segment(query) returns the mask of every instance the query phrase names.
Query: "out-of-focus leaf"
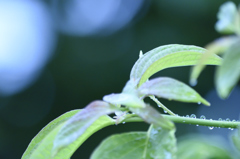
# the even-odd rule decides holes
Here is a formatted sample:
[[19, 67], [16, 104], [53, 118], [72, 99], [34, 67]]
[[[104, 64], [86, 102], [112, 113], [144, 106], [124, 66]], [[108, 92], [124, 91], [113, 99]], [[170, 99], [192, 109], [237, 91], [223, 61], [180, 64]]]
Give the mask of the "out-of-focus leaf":
[[[205, 67], [205, 64], [207, 60], [214, 56], [218, 57], [215, 55], [213, 54], [218, 54], [222, 53], [226, 50], [234, 43], [240, 38], [236, 36], [226, 36], [228, 37], [223, 37], [216, 40], [212, 42], [206, 46], [207, 52], [203, 54], [202, 55], [202, 56], [198, 62], [197, 65], [193, 66], [192, 73], [191, 71], [190, 84], [193, 86], [197, 84], [197, 79], [202, 71]], [[220, 65], [222, 60], [219, 56], [218, 58], [219, 60], [218, 64], [215, 65]]]
[[[76, 150], [75, 147], [71, 147], [69, 146], [85, 133], [88, 133], [88, 128], [99, 118], [104, 115], [112, 113], [117, 110], [117, 107], [111, 105], [105, 102], [101, 101], [95, 101], [91, 103], [88, 106], [80, 112], [75, 115], [71, 118], [63, 125], [55, 138], [53, 147], [52, 152], [54, 156], [58, 154], [59, 153], [66, 153], [70, 154], [74, 152]], [[109, 120], [105, 123], [107, 125], [101, 124], [101, 128], [102, 128], [109, 124], [114, 122], [114, 120], [107, 119]], [[65, 151], [62, 149], [66, 148]]]
[[161, 127], [151, 126], [147, 132], [133, 132], [120, 134], [111, 136], [104, 140], [97, 148], [92, 155], [90, 159], [115, 159], [113, 158], [120, 159], [175, 159], [176, 147], [175, 129], [170, 130], [162, 129]]
[[116, 105], [125, 105], [129, 107], [144, 107], [145, 105], [145, 104], [138, 96], [134, 94], [120, 93], [118, 94], [113, 94], [107, 95], [103, 97], [103, 100], [109, 103]]
[[177, 155], [178, 159], [232, 159], [232, 158], [229, 152], [223, 148], [220, 147], [221, 143], [220, 144], [219, 139], [215, 140], [212, 140], [215, 138], [211, 137], [206, 137], [206, 138], [198, 136], [191, 136], [183, 138], [179, 140], [178, 141], [178, 145], [177, 150], [178, 148]]
[[232, 139], [232, 141], [235, 147], [240, 151], [240, 128], [237, 129], [239, 130], [234, 131], [234, 132], [231, 137]]
[[[68, 112], [55, 119], [52, 121], [46, 126], [33, 138], [28, 147], [24, 153], [22, 157], [22, 159], [29, 159], [32, 153], [37, 150], [39, 146], [46, 136], [56, 129], [56, 127], [57, 127], [63, 123], [78, 112], [81, 110], [74, 110], [69, 112]], [[51, 151], [51, 149], [48, 150]], [[53, 143], [53, 140], [52, 141]]]
[[164, 129], [174, 129], [175, 127], [173, 123], [169, 120], [165, 118], [156, 110], [151, 106], [146, 104], [147, 105], [143, 108], [129, 108], [129, 109], [140, 117], [146, 122], [150, 124], [154, 124], [155, 125], [163, 128]]
[[215, 80], [216, 82], [216, 86], [218, 93], [221, 98], [227, 98], [229, 94], [233, 88], [237, 83], [239, 79], [240, 75], [240, 40], [238, 40], [238, 41], [229, 47], [224, 54], [223, 59], [222, 65], [219, 67], [218, 68], [216, 72], [216, 76]]
[[[173, 45], [169, 45], [161, 46], [150, 51], [146, 53], [140, 58], [137, 61], [134, 65], [131, 71], [130, 78], [133, 84], [135, 82], [137, 86], [138, 87], [146, 81], [150, 76], [159, 71], [168, 68], [172, 67], [185, 66], [189, 66], [197, 64], [198, 61], [206, 50], [203, 48], [195, 46], [188, 45], [184, 45], [172, 44]], [[219, 63], [220, 58], [214, 55], [205, 63], [203, 64], [214, 65], [219, 64]]]
[[141, 86], [138, 89], [140, 96], [145, 96], [154, 95], [161, 98], [165, 98], [170, 100], [174, 100], [184, 102], [189, 102], [202, 103], [209, 106], [211, 104], [204, 99], [193, 89], [187, 85], [181, 82], [171, 78], [165, 77], [160, 77], [158, 78], [152, 79], [146, 82]]
[[240, 27], [239, 22], [239, 14], [236, 6], [233, 2], [229, 1], [221, 5], [220, 9], [217, 15], [218, 19], [217, 24], [216, 22], [215, 28], [218, 32], [226, 34], [229, 34], [239, 32]]

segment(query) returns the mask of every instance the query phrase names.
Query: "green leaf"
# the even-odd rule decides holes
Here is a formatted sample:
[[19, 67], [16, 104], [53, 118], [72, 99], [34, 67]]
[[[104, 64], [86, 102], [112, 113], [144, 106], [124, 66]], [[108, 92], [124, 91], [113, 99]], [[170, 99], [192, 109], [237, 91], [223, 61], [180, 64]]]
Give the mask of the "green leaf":
[[209, 136], [205, 138], [200, 136], [189, 136], [178, 140], [178, 145], [177, 150], [178, 148], [177, 155], [178, 159], [232, 159], [231, 155], [230, 154], [227, 150], [222, 147], [222, 144], [220, 138], [209, 137]]
[[217, 15], [218, 19], [217, 24], [216, 22], [215, 28], [218, 32], [226, 34], [229, 34], [239, 32], [240, 27], [239, 22], [239, 14], [236, 6], [233, 2], [229, 1], [221, 5], [220, 9]]
[[218, 58], [219, 60], [219, 62], [215, 65], [220, 65], [222, 60], [221, 59], [221, 58], [213, 54], [219, 54], [225, 52], [229, 47], [230, 46], [234, 43], [240, 38], [236, 36], [227, 36], [225, 37], [224, 37], [217, 39], [206, 46], [207, 52], [203, 54], [199, 61], [198, 61], [197, 65], [194, 66], [192, 70], [190, 80], [190, 84], [194, 86], [197, 82], [197, 79], [202, 71], [205, 67], [205, 64], [207, 60], [214, 60], [214, 58]]
[[[140, 57], [134, 65], [131, 71], [130, 78], [130, 80], [136, 83], [138, 87], [146, 81], [151, 76], [155, 73], [161, 70], [172, 67], [187, 66], [195, 65], [201, 57], [202, 55], [206, 50], [203, 48], [195, 46], [188, 45], [184, 45], [172, 44], [173, 45], [169, 45], [161, 46], [150, 51], [146, 53], [141, 57]], [[220, 60], [217, 56], [215, 57], [214, 55], [214, 58], [206, 62], [206, 64], [212, 65], [219, 64]]]
[[187, 85], [181, 82], [171, 78], [165, 77], [160, 77], [158, 78], [152, 79], [146, 82], [141, 86], [138, 89], [140, 96], [144, 96], [145, 97], [150, 95], [154, 95], [161, 98], [165, 98], [170, 100], [174, 100], [184, 102], [189, 102], [202, 103], [209, 106], [211, 104], [204, 99], [193, 89]]
[[84, 112], [83, 110], [79, 111], [80, 110], [75, 110], [64, 114], [50, 123], [38, 133], [38, 135], [32, 140], [24, 154], [23, 153], [22, 159], [45, 159], [49, 158], [54, 159], [69, 159], [79, 146], [88, 138], [94, 133], [99, 130], [110, 125], [111, 125], [115, 124], [115, 120], [106, 115], [102, 116], [99, 118], [89, 126], [83, 134], [72, 143], [68, 145], [69, 146], [62, 148], [53, 158], [52, 148], [53, 150], [53, 144], [56, 137], [58, 133], [66, 123], [72, 117], [78, 113]]
[[218, 93], [221, 98], [227, 98], [235, 85], [236, 85], [239, 79], [240, 75], [240, 45], [239, 47], [240, 40], [239, 40], [227, 49], [225, 53], [224, 53], [222, 65], [219, 67], [218, 68], [216, 72], [216, 76], [215, 80], [216, 86]]
[[155, 126], [151, 126], [148, 132], [133, 132], [120, 134], [111, 136], [104, 140], [97, 148], [91, 156], [91, 159], [115, 159], [113, 158], [122, 159], [175, 159], [176, 147], [175, 129], [171, 130], [165, 130]]
[[[38, 148], [41, 143], [48, 134], [55, 129], [60, 125], [62, 124], [67, 120], [81, 110], [74, 110], [69, 112], [68, 112], [64, 114], [52, 121], [39, 132], [32, 140], [28, 146], [28, 147], [24, 153], [22, 157], [22, 159], [29, 159], [32, 153], [34, 153], [35, 150], [36, 152]], [[51, 149], [48, 150], [51, 151]]]
[[156, 110], [151, 106], [146, 104], [147, 105], [143, 108], [131, 108], [133, 107], [129, 108], [129, 109], [140, 117], [146, 122], [150, 124], [154, 124], [155, 125], [163, 128], [164, 129], [168, 129], [170, 130], [175, 128], [174, 124], [169, 120], [165, 118]]
[[[101, 101], [95, 101], [91, 103], [88, 106], [80, 112], [75, 115], [71, 118], [62, 126], [54, 140], [54, 145], [52, 150], [53, 156], [57, 155], [60, 153], [68, 153], [70, 152], [72, 148], [68, 146], [83, 136], [84, 133], [88, 133], [88, 128], [98, 119], [102, 116], [108, 114], [112, 113], [117, 110], [118, 110], [117, 107], [111, 105], [105, 102]], [[111, 120], [109, 119], [106, 121], [108, 122], [103, 125], [102, 124], [100, 125], [105, 127], [105, 126], [109, 124], [113, 124], [115, 120]], [[67, 148], [67, 151], [64, 151], [65, 148]]]

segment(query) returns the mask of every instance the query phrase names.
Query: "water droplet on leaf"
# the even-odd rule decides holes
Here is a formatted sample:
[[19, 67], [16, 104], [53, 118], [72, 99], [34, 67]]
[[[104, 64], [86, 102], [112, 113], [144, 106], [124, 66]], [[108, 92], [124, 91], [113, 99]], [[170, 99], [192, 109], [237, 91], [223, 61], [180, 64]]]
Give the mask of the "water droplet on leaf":
[[200, 118], [201, 119], [205, 120], [207, 118], [203, 115], [201, 115]]
[[195, 120], [196, 116], [195, 114], [191, 114], [190, 118], [194, 118]]
[[214, 127], [209, 126], [208, 128], [211, 130], [213, 130]]

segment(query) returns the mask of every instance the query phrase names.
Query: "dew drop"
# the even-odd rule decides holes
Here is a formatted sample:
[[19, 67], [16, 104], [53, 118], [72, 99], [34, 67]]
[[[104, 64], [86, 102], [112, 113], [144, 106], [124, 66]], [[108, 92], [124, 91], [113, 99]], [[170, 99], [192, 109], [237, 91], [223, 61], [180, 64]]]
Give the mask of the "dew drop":
[[232, 122], [236, 122], [236, 120], [232, 120]]
[[167, 113], [166, 109], [165, 111], [164, 109], [164, 113]]
[[201, 103], [199, 100], [198, 104], [200, 105]]
[[207, 118], [203, 115], [201, 115], [200, 118], [201, 119], [205, 120]]
[[226, 121], [228, 122], [232, 121], [228, 118], [226, 118]]
[[194, 118], [195, 120], [196, 116], [195, 114], [191, 114], [190, 118]]
[[158, 105], [159, 108], [161, 108], [161, 105]]
[[189, 118], [189, 115], [186, 115], [186, 118]]
[[208, 126], [209, 130], [213, 130], [214, 127], [209, 126], [209, 128]]
[[122, 124], [125, 124], [125, 122], [122, 122]]
[[218, 121], [222, 121], [222, 118], [219, 118]]
[[198, 127], [200, 125], [197, 124], [196, 126]]

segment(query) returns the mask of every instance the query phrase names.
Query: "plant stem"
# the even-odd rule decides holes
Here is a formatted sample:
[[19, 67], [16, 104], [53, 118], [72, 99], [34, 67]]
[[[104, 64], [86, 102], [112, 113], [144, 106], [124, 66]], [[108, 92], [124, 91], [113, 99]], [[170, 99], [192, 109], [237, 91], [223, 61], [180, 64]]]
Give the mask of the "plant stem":
[[[190, 118], [178, 116], [166, 115], [162, 115], [163, 117], [168, 119], [176, 123], [188, 124], [204, 126], [213, 127], [228, 128], [232, 129], [233, 128], [238, 128], [238, 127], [240, 124], [240, 122], [223, 121], [213, 120], [205, 119], [207, 120], [195, 118]], [[144, 120], [140, 118], [135, 116], [124, 120], [124, 122], [141, 122]]]
[[155, 96], [151, 95], [152, 96], [149, 96], [156, 104], [169, 114], [173, 116], [176, 116], [176, 114], [174, 113], [162, 104]]

